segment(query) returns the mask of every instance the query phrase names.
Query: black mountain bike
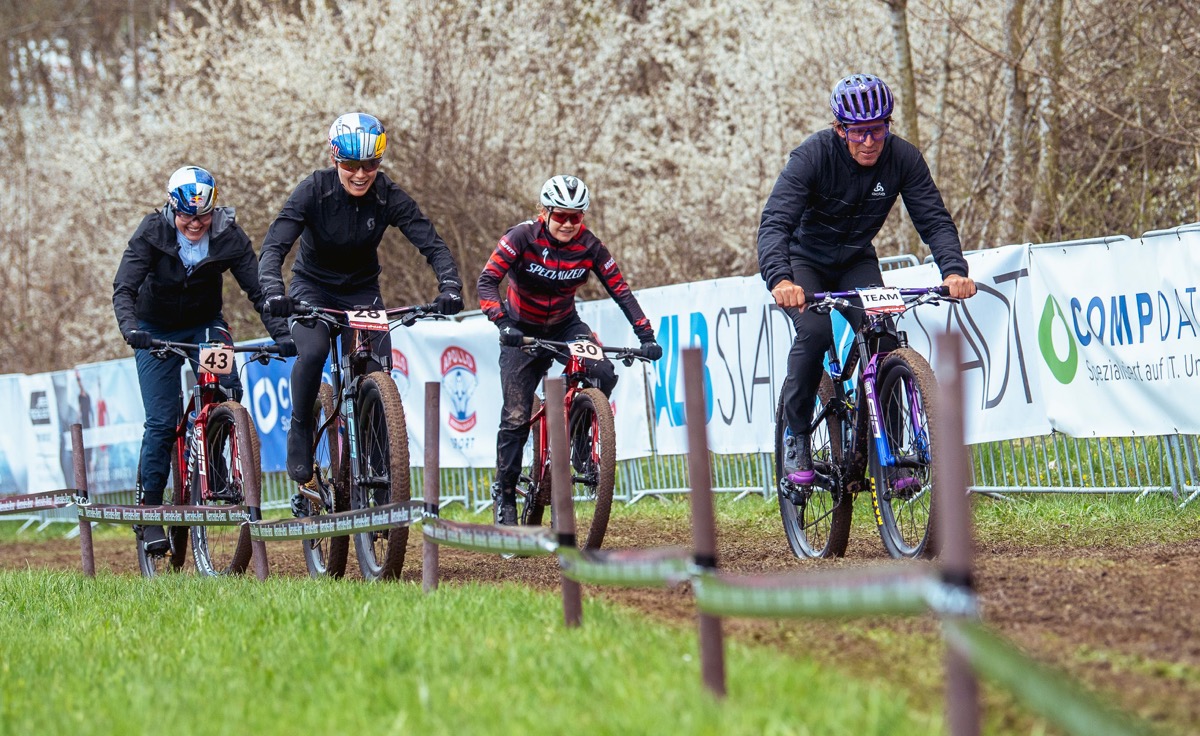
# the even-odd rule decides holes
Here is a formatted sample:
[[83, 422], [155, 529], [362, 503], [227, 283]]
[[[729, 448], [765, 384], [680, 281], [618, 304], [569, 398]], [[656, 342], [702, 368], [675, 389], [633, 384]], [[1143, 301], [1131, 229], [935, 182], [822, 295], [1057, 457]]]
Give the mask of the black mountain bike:
[[947, 288], [878, 288], [810, 294], [808, 308], [827, 313], [833, 309], [863, 309], [864, 317], [843, 367], [835, 345], [829, 348], [828, 370], [821, 379], [809, 436], [816, 482], [803, 486], [782, 475], [784, 407], [781, 399], [776, 415], [775, 462], [781, 517], [791, 549], [799, 557], [821, 558], [843, 556], [848, 543], [854, 497], [861, 490], [870, 490], [876, 524], [885, 548], [893, 558], [912, 558], [932, 555], [936, 508], [933, 489], [936, 455], [932, 427], [937, 420], [936, 383], [927, 359], [908, 347], [905, 333], [896, 329], [892, 317], [919, 305], [951, 300]]

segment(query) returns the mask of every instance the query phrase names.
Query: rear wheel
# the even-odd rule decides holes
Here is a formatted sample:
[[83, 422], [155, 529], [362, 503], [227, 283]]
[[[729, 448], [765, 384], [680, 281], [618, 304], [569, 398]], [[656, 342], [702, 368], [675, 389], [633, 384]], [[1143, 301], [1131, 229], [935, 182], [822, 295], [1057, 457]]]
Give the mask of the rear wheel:
[[[200, 491], [199, 474], [194, 474], [190, 492], [193, 504], [224, 507], [243, 505], [247, 484], [259, 482], [260, 469], [254, 462], [253, 440], [249, 433], [254, 431], [247, 414], [240, 423], [235, 416], [239, 413], [246, 414], [246, 409], [236, 402], [228, 401], [210, 408], [205, 429], [204, 467], [210, 497], [204, 498]], [[244, 525], [231, 526], [192, 526], [191, 533], [194, 560], [198, 572], [203, 575], [242, 574], [246, 569], [251, 556], [251, 541], [248, 527]]]
[[[145, 552], [140, 527], [136, 536], [139, 567], [143, 576], [149, 578], [164, 572], [175, 572], [181, 569], [186, 557], [188, 527], [169, 527], [165, 530], [170, 549], [165, 555], [150, 555]], [[172, 446], [171, 484], [164, 491], [163, 505], [179, 505], [187, 503], [184, 493], [184, 488], [176, 448]], [[140, 470], [137, 482], [139, 489], [141, 485]]]
[[878, 389], [881, 425], [885, 433], [892, 460], [885, 464], [875, 441], [871, 443], [872, 488], [878, 512], [879, 531], [885, 548], [895, 558], [911, 558], [934, 555], [935, 549], [933, 540], [936, 517], [933, 464], [936, 457], [932, 428], [937, 416], [935, 377], [926, 360], [913, 350], [905, 348], [892, 351], [883, 362], [879, 370]]
[[[532, 460], [527, 483], [522, 491], [524, 498], [524, 505], [521, 516], [521, 524], [536, 526], [543, 524], [544, 510], [551, 505], [552, 499], [548, 454], [544, 453], [540, 436], [541, 422], [547, 421], [544, 415], [534, 422], [531, 431], [533, 445], [532, 450]], [[543, 403], [539, 397], [535, 396], [530, 416], [536, 417]]]
[[[359, 384], [355, 410], [357, 437], [358, 468], [350, 470], [350, 507], [357, 510], [410, 500], [409, 457], [406, 423], [399, 393], [389, 373], [373, 372], [364, 377]], [[387, 530], [367, 532], [354, 535], [355, 548], [363, 578], [369, 580], [399, 578], [402, 569], [409, 535], [407, 527], [397, 527]]]
[[[782, 522], [791, 550], [799, 558], [817, 558], [842, 557], [845, 553], [851, 528], [853, 496], [840, 488], [829, 488], [815, 484], [808, 489], [787, 487], [783, 483], [782, 467], [784, 454], [783, 439], [786, 422], [782, 397], [776, 414], [775, 470]], [[810, 431], [810, 444], [814, 469], [821, 475], [837, 480], [843, 463], [843, 435], [841, 418], [834, 412], [830, 412], [823, 421]], [[814, 417], [835, 398], [835, 389], [831, 378], [823, 373], [819, 387]]]
[[611, 508], [615, 478], [615, 431], [611, 406], [603, 392], [595, 388], [587, 388], [576, 393], [572, 401], [568, 418], [568, 439], [571, 465], [573, 497], [595, 502], [590, 520], [580, 515], [580, 528], [587, 526], [587, 536], [583, 547], [594, 549], [601, 548], [606, 531]]
[[[335, 403], [332, 387], [322, 382], [313, 408], [315, 427], [319, 432], [314, 453], [315, 465], [314, 481], [322, 491], [322, 496], [329, 499], [329, 505], [305, 498], [310, 517], [349, 509], [349, 493], [348, 482], [341, 472], [342, 451], [339, 432], [339, 423], [335, 421], [321, 431], [328, 418], [333, 416]], [[306, 565], [310, 576], [315, 578], [325, 576], [340, 577], [344, 575], [348, 554], [349, 536], [336, 536], [302, 541]]]

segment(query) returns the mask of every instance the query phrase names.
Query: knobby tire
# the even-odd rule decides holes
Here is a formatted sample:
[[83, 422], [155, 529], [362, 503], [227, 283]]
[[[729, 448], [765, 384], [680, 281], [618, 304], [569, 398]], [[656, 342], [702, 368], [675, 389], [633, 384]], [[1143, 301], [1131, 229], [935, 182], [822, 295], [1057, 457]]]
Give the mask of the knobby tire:
[[[236, 415], [247, 411], [238, 402], [227, 401], [210, 409], [205, 435], [205, 446], [207, 479], [210, 492], [224, 496], [205, 499], [201, 496], [198, 472], [194, 474], [189, 494], [194, 505], [233, 506], [243, 504], [246, 498], [245, 492], [250, 483], [258, 487], [261, 477], [254, 453], [253, 427], [247, 414], [239, 422]], [[198, 574], [209, 576], [244, 573], [252, 553], [249, 529], [246, 525], [234, 526], [191, 526], [193, 556]]]
[[[317, 437], [314, 458], [316, 469], [314, 476], [318, 483], [332, 489], [333, 513], [350, 509], [348, 476], [343, 473], [343, 442], [339, 441], [339, 423], [335, 421]], [[345, 535], [302, 541], [306, 567], [311, 578], [327, 577], [340, 578], [344, 575], [348, 557], [349, 536]], [[321, 383], [313, 409], [314, 429], [319, 430], [334, 413], [336, 404], [332, 388], [329, 384]], [[328, 512], [321, 504], [308, 500], [311, 516], [318, 517]]]
[[[388, 372], [376, 371], [365, 376], [359, 385], [355, 412], [358, 435], [358, 473], [351, 472], [350, 495], [351, 508], [360, 509], [407, 501], [411, 498], [408, 439], [405, 418], [399, 392]], [[408, 527], [394, 527], [389, 530], [356, 534], [354, 540], [361, 573], [365, 580], [396, 579], [401, 575], [409, 533]]]

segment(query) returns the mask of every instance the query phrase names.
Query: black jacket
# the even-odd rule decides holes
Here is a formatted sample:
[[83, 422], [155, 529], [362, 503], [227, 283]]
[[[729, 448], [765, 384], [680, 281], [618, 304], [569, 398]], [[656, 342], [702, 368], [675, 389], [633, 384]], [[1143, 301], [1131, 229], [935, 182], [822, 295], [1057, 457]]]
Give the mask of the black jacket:
[[268, 231], [261, 250], [259, 278], [268, 297], [283, 294], [282, 262], [298, 238], [301, 244], [292, 272], [334, 292], [352, 292], [376, 285], [381, 271], [377, 251], [387, 225], [397, 227], [422, 254], [437, 274], [440, 291], [450, 288], [461, 290], [462, 283], [449, 249], [412, 198], [380, 171], [367, 195], [353, 198], [340, 183], [336, 167], [313, 172], [296, 187]]
[[770, 289], [791, 276], [790, 256], [796, 256], [819, 269], [834, 272], [865, 257], [876, 257], [872, 241], [884, 223], [898, 196], [902, 196], [915, 228], [929, 246], [943, 277], [953, 274], [967, 275], [968, 271], [957, 230], [918, 148], [894, 135], [889, 136], [877, 164], [864, 168], [851, 158], [847, 144], [832, 128], [813, 134], [791, 154], [764, 207], [758, 234], [758, 255], [761, 274]]
[[[215, 209], [211, 227], [208, 256], [188, 274], [180, 257], [173, 215], [168, 206], [146, 216], [129, 241], [114, 279], [113, 304], [118, 324], [123, 336], [137, 328], [140, 319], [167, 329], [175, 329], [202, 324], [222, 316], [223, 273], [230, 270], [261, 316], [264, 297], [257, 278], [257, 259], [248, 236], [236, 222], [234, 208], [220, 207]], [[290, 335], [286, 321], [278, 318], [264, 318], [264, 323], [272, 337], [279, 338]]]

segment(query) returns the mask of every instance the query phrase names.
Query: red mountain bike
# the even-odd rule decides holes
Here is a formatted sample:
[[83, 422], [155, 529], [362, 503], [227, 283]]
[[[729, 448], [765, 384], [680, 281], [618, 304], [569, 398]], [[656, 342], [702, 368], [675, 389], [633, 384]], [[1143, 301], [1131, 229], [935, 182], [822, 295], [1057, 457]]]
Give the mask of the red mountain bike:
[[[259, 441], [247, 411], [240, 403], [228, 399], [218, 379], [236, 369], [234, 352], [251, 353], [248, 359], [264, 363], [279, 351], [277, 346], [231, 346], [218, 342], [197, 344], [152, 340], [150, 351], [155, 358], [164, 359], [172, 353], [195, 365], [197, 377], [190, 399], [176, 430], [176, 440], [172, 459], [171, 484], [164, 492], [164, 505], [238, 506], [245, 501], [243, 490], [250, 475], [260, 473]], [[247, 527], [213, 526], [192, 526], [190, 530], [195, 565], [199, 574], [210, 576], [244, 573], [251, 555], [249, 531]], [[139, 565], [143, 576], [152, 577], [166, 570], [180, 570], [185, 559], [189, 526], [167, 527], [168, 551], [161, 555], [148, 554], [144, 551], [142, 526], [135, 526]], [[238, 414], [244, 414], [244, 421], [238, 422]]]
[[[635, 360], [651, 361], [639, 349], [603, 347], [585, 338], [567, 343], [524, 337], [524, 351], [546, 350], [565, 359], [567, 363], [563, 376], [566, 381], [564, 407], [566, 415], [571, 463], [573, 497], [594, 502], [584, 548], [601, 548], [610, 515], [615, 478], [615, 429], [611, 405], [601, 390], [593, 385], [586, 371], [586, 363], [602, 360], [606, 352], [629, 366]], [[521, 475], [517, 490], [523, 501], [521, 523], [527, 525], [543, 524], [544, 509], [551, 504], [551, 465], [547, 418], [544, 404], [535, 396], [530, 423], [533, 443], [533, 459], [529, 475]]]

